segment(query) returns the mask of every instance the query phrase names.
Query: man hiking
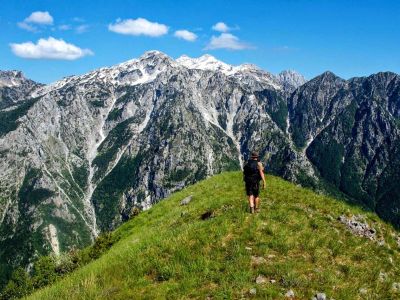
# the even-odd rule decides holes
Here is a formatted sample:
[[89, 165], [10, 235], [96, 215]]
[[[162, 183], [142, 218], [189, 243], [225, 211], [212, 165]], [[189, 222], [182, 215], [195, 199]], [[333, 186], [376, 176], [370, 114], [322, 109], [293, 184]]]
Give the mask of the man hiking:
[[250, 213], [259, 212], [260, 208], [259, 187], [260, 180], [264, 181], [263, 182], [263, 190], [266, 186], [264, 172], [262, 164], [259, 160], [259, 156], [258, 153], [253, 151], [250, 158], [244, 167], [243, 171], [246, 191], [248, 197]]

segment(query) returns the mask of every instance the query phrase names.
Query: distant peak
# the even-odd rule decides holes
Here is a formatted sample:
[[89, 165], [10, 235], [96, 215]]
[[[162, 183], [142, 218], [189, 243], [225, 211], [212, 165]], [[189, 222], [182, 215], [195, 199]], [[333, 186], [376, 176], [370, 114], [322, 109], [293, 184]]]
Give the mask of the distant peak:
[[205, 54], [201, 56], [200, 55], [199, 59], [209, 60], [213, 60], [218, 61], [215, 57], [209, 54]]
[[238, 72], [249, 71], [257, 71], [262, 70], [258, 66], [249, 63], [245, 63], [238, 66], [228, 64], [219, 60], [213, 56], [209, 54], [205, 54], [197, 58], [192, 58], [186, 55], [183, 55], [176, 59], [176, 62], [188, 68], [193, 69], [200, 69], [207, 70], [220, 71], [226, 75], [230, 75], [234, 74]]
[[191, 69], [198, 69], [207, 70], [220, 71], [224, 73], [229, 74], [235, 71], [235, 67], [233, 66], [220, 61], [213, 56], [208, 54], [205, 54], [197, 58], [192, 58], [186, 55], [182, 55], [182, 56], [176, 59], [176, 62], [183, 66], [188, 68]]
[[322, 81], [320, 80], [329, 81], [334, 81], [338, 80], [341, 81], [345, 81], [344, 79], [338, 76], [332, 72], [330, 71], [326, 71], [321, 74], [317, 76], [311, 80], [309, 81]]
[[289, 75], [302, 76], [304, 76], [300, 74], [300, 73], [295, 70], [294, 70], [288, 69], [290, 70], [284, 70], [279, 73], [279, 75]]
[[9, 71], [0, 71], [0, 86], [5, 86], [12, 87], [19, 86], [23, 81], [27, 81], [27, 80], [22, 72], [17, 70], [11, 70]]
[[332, 72], [328, 70], [328, 71], [323, 72], [321, 75], [323, 77], [334, 78], [338, 78], [343, 79], [341, 78]]
[[178, 58], [175, 60], [184, 59], [190, 59], [190, 57], [188, 55], [184, 54], [182, 55]]
[[331, 71], [328, 70], [324, 72], [321, 74], [324, 76], [337, 76]]
[[251, 76], [248, 78], [252, 78], [257, 81], [260, 80], [264, 82], [268, 82], [270, 86], [273, 86], [276, 90], [281, 88], [276, 77], [269, 73], [263, 70], [254, 64], [246, 63], [239, 65], [231, 65], [223, 62], [219, 60], [213, 56], [208, 54], [205, 54], [197, 58], [192, 58], [186, 55], [183, 55], [176, 59], [177, 63], [182, 66], [189, 69], [206, 70], [218, 72], [222, 73], [228, 76]]
[[239, 66], [242, 70], [262, 70], [261, 68], [254, 64], [248, 63], [244, 63]]
[[22, 72], [17, 70], [1, 71], [0, 69], [0, 76], [14, 77], [19, 78], [24, 78], [24, 76]]
[[139, 59], [146, 59], [152, 57], [163, 57], [170, 58], [169, 56], [162, 52], [157, 50], [149, 50], [151, 51], [147, 51], [142, 54]]
[[277, 75], [278, 81], [286, 88], [291, 89], [296, 88], [302, 85], [307, 82], [303, 75], [294, 70], [284, 70]]
[[374, 78], [387, 79], [391, 79], [395, 77], [399, 77], [399, 74], [389, 71], [384, 71], [369, 75], [368, 78]]
[[183, 55], [176, 59], [176, 60], [178, 63], [185, 62], [203, 62], [208, 61], [224, 63], [215, 58], [214, 56], [207, 54], [205, 54], [197, 58], [193, 58], [188, 56], [189, 55]]

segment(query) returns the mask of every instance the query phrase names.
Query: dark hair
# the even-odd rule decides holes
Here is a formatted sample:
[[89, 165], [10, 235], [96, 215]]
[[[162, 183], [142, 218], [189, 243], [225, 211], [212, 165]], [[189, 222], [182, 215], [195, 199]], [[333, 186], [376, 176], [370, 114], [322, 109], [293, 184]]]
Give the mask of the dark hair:
[[257, 151], [252, 151], [251, 154], [251, 158], [259, 158], [259, 155]]

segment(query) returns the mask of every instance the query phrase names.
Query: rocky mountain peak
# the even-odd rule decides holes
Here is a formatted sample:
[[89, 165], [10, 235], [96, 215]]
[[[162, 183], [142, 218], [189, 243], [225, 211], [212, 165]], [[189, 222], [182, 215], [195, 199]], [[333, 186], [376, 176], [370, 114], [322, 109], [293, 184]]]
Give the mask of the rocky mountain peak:
[[283, 86], [286, 88], [290, 88], [295, 89], [307, 82], [303, 75], [293, 70], [285, 70], [283, 71], [277, 75], [278, 80], [281, 84]]
[[313, 79], [315, 80], [333, 81], [339, 80], [340, 81], [346, 81], [332, 72], [330, 71], [325, 71], [325, 72], [318, 76]]
[[31, 95], [32, 91], [33, 91], [42, 85], [31, 80], [26, 78], [21, 71], [12, 70], [10, 71], [0, 71], [0, 110], [11, 107], [19, 103], [26, 101]]
[[153, 57], [168, 57], [168, 58], [170, 57], [166, 54], [158, 50], [151, 50], [144, 52], [143, 55], [140, 56], [140, 59], [144, 58]]
[[[345, 86], [348, 82], [344, 79], [338, 76], [332, 72], [330, 71], [325, 71], [325, 72], [315, 77], [309, 81], [307, 83], [308, 89], [312, 89], [317, 88], [319, 89], [332, 88], [334, 87], [339, 88], [342, 86]], [[304, 86], [302, 88], [306, 86], [304, 84]]]
[[175, 65], [176, 63], [171, 57], [160, 51], [155, 50], [151, 50], [146, 52], [139, 57], [138, 57], [108, 68], [103, 68], [106, 70], [111, 70], [124, 71], [132, 69], [145, 69]]
[[25, 77], [21, 71], [13, 70], [9, 71], [0, 71], [0, 87], [16, 87], [20, 86], [23, 82], [29, 80], [25, 78]]
[[170, 64], [174, 62], [174, 61], [171, 57], [160, 51], [155, 50], [151, 50], [146, 52], [138, 58], [138, 61], [141, 62], [142, 66], [144, 64], [153, 64], [168, 63]]
[[180, 65], [190, 69], [205, 70], [215, 72], [220, 72], [228, 76], [234, 76], [240, 78], [242, 82], [251, 85], [258, 84], [261, 82], [268, 85], [271, 88], [278, 90], [280, 90], [282, 87], [275, 76], [263, 70], [256, 65], [247, 63], [235, 66], [233, 65], [227, 64], [217, 59], [213, 55], [206, 54], [198, 58], [192, 58], [186, 55], [180, 57], [175, 61]]
[[190, 69], [195, 69], [215, 71], [219, 71], [227, 75], [230, 75], [236, 72], [236, 68], [233, 66], [225, 63], [216, 59], [215, 57], [208, 54], [202, 56], [197, 58], [192, 58], [184, 54], [175, 61], [179, 64]]
[[240, 65], [239, 64], [239, 68], [244, 71], [258, 71], [265, 72], [265, 71], [261, 69], [261, 68], [254, 64], [249, 63], [245, 63]]
[[42, 95], [52, 90], [57, 90], [66, 86], [95, 84], [102, 83], [108, 85], [134, 85], [143, 84], [152, 81], [162, 72], [171, 67], [176, 67], [177, 65], [175, 61], [170, 57], [162, 52], [154, 50], [146, 52], [138, 58], [132, 59], [113, 66], [100, 68], [85, 74], [76, 76], [69, 76], [43, 87], [34, 94], [34, 96]]
[[217, 59], [213, 55], [205, 54], [200, 57], [196, 58], [192, 58], [186, 55], [183, 55], [176, 60], [177, 63], [190, 69], [197, 69], [215, 71], [219, 71], [227, 75], [232, 75], [236, 73], [250, 71], [250, 72], [255, 71], [260, 71], [264, 72], [257, 66], [253, 64], [246, 63], [236, 66], [225, 63]]
[[390, 71], [386, 72], [381, 72], [368, 76], [367, 79], [376, 83], [377, 85], [386, 86], [392, 82], [393, 81], [398, 81], [400, 80], [400, 76], [397, 74], [393, 72], [388, 72]]

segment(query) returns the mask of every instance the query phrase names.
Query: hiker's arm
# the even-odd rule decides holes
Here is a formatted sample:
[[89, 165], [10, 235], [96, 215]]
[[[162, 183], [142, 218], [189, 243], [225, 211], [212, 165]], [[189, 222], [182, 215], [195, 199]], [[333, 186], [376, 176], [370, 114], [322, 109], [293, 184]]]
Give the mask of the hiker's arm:
[[266, 184], [264, 172], [264, 168], [260, 162], [259, 164], [259, 169], [260, 175], [262, 179], [263, 183], [263, 187], [265, 190]]

